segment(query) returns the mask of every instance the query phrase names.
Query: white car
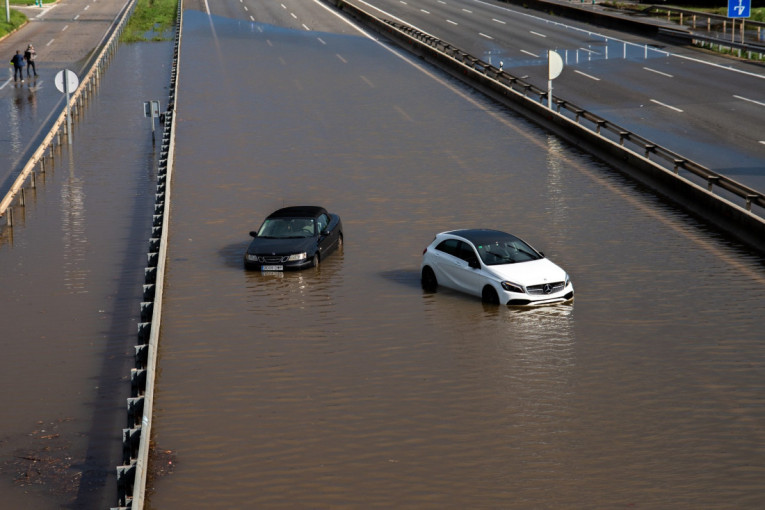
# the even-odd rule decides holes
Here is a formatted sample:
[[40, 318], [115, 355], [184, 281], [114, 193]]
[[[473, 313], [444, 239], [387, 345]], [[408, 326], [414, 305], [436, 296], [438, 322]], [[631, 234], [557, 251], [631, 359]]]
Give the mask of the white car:
[[484, 302], [511, 305], [531, 305], [560, 303], [572, 300], [574, 296], [573, 286], [566, 272], [518, 237], [497, 230], [477, 229], [468, 229], [438, 233], [430, 245], [424, 250], [421, 268], [421, 281], [423, 289], [433, 293], [439, 285], [482, 298]]

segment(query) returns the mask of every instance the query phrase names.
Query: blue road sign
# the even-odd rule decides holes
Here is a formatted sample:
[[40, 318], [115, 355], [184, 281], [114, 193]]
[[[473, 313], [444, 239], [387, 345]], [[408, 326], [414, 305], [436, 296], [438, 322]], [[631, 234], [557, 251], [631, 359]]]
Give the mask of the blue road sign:
[[728, 0], [728, 18], [749, 18], [751, 9], [751, 0]]

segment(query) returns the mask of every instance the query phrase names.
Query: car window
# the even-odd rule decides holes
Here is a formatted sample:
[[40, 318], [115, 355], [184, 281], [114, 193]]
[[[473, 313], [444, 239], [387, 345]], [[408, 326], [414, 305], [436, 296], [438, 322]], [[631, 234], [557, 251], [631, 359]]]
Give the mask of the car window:
[[487, 265], [496, 265], [523, 262], [540, 259], [541, 257], [538, 252], [519, 239], [511, 236], [485, 242], [477, 246], [480, 259]]
[[441, 251], [448, 254], [453, 256], [457, 256], [459, 245], [459, 241], [452, 239], [448, 239], [438, 244], [435, 250]]
[[467, 261], [467, 262], [474, 261], [477, 259], [475, 252], [471, 246], [467, 243], [459, 241], [459, 243], [457, 256], [461, 259]]
[[265, 221], [258, 232], [258, 237], [275, 238], [293, 238], [310, 237], [314, 235], [314, 218], [270, 218]]
[[320, 232], [324, 231], [327, 227], [329, 223], [329, 219], [327, 215], [323, 213], [318, 217], [317, 222], [318, 228], [319, 232]]

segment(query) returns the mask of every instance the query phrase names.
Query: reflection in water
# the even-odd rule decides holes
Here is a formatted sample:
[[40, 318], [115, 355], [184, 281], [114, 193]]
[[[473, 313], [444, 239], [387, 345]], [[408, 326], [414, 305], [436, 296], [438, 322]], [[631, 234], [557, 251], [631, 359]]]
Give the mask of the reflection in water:
[[88, 248], [88, 240], [86, 235], [84, 182], [82, 178], [75, 175], [75, 167], [73, 149], [67, 151], [69, 158], [69, 177], [61, 186], [61, 215], [63, 238], [63, 270], [65, 285], [68, 290], [73, 293], [80, 293], [87, 292], [86, 281], [89, 271], [87, 267], [86, 256]]

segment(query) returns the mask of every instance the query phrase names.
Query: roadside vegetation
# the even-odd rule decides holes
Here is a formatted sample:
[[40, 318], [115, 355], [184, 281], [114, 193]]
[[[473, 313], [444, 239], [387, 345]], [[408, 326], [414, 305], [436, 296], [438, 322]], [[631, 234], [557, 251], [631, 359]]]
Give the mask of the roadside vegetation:
[[172, 32], [176, 19], [178, 0], [138, 0], [135, 10], [121, 36], [121, 42], [156, 41], [166, 41], [172, 39]]
[[0, 38], [1, 38], [17, 29], [27, 21], [27, 17], [22, 13], [13, 9], [10, 10], [10, 23], [6, 22], [7, 15], [3, 2], [3, 6], [0, 10]]

